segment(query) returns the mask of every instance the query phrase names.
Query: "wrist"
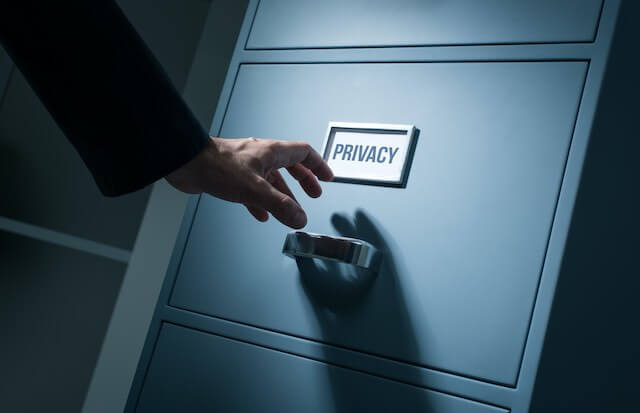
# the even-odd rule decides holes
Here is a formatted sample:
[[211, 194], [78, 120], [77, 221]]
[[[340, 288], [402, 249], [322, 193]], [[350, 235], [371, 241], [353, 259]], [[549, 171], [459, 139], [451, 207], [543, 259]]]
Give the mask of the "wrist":
[[207, 142], [196, 156], [169, 174], [164, 177], [166, 181], [175, 188], [182, 192], [190, 194], [199, 194], [205, 191], [202, 182], [202, 177], [209, 159], [216, 156], [220, 151], [214, 137], [210, 137]]

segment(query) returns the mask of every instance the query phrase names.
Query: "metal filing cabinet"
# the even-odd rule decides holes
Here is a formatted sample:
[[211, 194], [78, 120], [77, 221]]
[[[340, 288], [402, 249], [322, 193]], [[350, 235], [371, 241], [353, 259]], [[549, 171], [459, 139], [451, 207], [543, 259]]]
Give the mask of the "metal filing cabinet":
[[382, 252], [382, 263], [375, 271], [365, 271], [354, 266], [309, 259], [292, 260], [281, 252], [288, 230], [273, 219], [266, 223], [253, 222], [244, 209], [205, 195], [191, 200], [128, 402], [127, 411], [349, 412], [353, 411], [524, 412], [529, 408], [573, 205], [619, 5], [616, 0], [550, 1], [363, 1], [261, 0], [250, 3], [210, 134], [229, 138], [254, 136], [308, 141], [321, 152], [329, 121], [413, 125], [418, 129], [408, 176], [403, 186], [336, 182], [323, 184], [324, 196], [312, 201], [294, 189], [310, 217], [305, 231], [368, 241]]

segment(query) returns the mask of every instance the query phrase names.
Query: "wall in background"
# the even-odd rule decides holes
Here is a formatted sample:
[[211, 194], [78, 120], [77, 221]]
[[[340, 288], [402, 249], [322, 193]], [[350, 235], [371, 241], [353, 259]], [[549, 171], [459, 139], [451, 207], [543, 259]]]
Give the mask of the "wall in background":
[[[147, 207], [103, 345], [83, 408], [86, 413], [107, 413], [123, 411], [154, 310], [184, 213], [188, 197], [174, 190], [162, 181], [155, 184]], [[208, 126], [211, 122], [224, 81], [247, 5], [247, 0], [213, 0], [184, 90], [183, 96], [202, 124]]]
[[[81, 160], [18, 70], [14, 68], [4, 51], [0, 49], [0, 220], [0, 368], [0, 411], [40, 412], [44, 411], [69, 412], [80, 411], [151, 191], [151, 187], [119, 198], [106, 198], [101, 195]], [[184, 89], [210, 4], [207, 0], [118, 0], [119, 4], [165, 68], [179, 91]]]

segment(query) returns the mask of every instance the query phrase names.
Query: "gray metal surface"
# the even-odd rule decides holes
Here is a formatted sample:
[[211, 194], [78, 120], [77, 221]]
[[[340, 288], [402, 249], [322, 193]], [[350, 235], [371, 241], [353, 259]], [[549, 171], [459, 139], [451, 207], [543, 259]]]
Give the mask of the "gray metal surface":
[[446, 1], [428, 0], [322, 0], [261, 0], [246, 47], [254, 49], [397, 46], [532, 43], [567, 42], [588, 42], [594, 39], [603, 0], [515, 0], [507, 1], [485, 0], [450, 0]]

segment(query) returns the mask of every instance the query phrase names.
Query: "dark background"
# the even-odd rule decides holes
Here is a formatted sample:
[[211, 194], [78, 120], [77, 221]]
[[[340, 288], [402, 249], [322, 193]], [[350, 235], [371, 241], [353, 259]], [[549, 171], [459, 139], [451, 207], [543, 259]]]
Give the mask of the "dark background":
[[[106, 198], [101, 195], [81, 160], [23, 77], [0, 47], [0, 412], [79, 412], [82, 406], [136, 238], [148, 201], [151, 187], [119, 198]], [[152, 50], [180, 92], [185, 89], [209, 12], [218, 14], [216, 30], [226, 45], [207, 57], [216, 65], [206, 73], [207, 79], [190, 94], [188, 101], [207, 131], [243, 15], [234, 12], [227, 18], [227, 11], [239, 9], [235, 0], [117, 0], [120, 6]], [[81, 251], [84, 244], [92, 246], [97, 253]], [[81, 247], [69, 249], [69, 240]]]

